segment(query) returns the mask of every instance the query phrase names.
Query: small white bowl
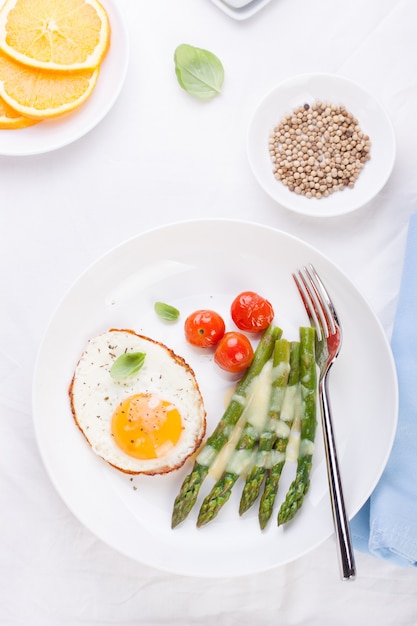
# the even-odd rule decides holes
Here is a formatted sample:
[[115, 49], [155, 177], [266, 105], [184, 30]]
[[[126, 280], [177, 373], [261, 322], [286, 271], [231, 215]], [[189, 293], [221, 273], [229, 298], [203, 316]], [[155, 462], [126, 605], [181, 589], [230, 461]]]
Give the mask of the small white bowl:
[[[392, 125], [386, 113], [374, 97], [357, 84], [340, 76], [321, 74], [307, 74], [294, 77], [278, 85], [263, 99], [256, 110], [249, 127], [247, 146], [249, 162], [256, 178], [265, 191], [282, 206], [301, 214], [320, 217], [338, 216], [358, 209], [367, 203], [378, 194], [387, 181], [392, 171], [395, 159], [395, 138]], [[284, 116], [305, 103], [310, 105], [318, 100], [336, 105], [343, 105], [357, 119], [362, 131], [369, 136], [371, 143], [371, 159], [365, 164], [353, 189], [346, 188], [342, 191], [337, 191], [326, 197], [310, 199], [291, 191], [273, 176], [273, 165], [269, 154], [268, 143], [270, 134]]]

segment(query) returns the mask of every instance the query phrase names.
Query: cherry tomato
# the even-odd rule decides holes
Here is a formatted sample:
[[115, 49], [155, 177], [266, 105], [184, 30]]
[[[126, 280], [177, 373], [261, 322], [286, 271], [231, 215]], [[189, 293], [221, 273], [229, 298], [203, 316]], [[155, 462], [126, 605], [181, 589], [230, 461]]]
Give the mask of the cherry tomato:
[[226, 333], [217, 345], [214, 356], [215, 361], [219, 367], [231, 373], [240, 372], [247, 368], [252, 362], [254, 352], [251, 344], [248, 338], [241, 333], [232, 331]]
[[195, 346], [204, 348], [216, 345], [223, 336], [225, 332], [225, 325], [224, 321], [220, 315], [214, 311], [208, 310], [197, 310], [186, 318], [184, 327], [186, 339], [190, 343]]
[[270, 302], [253, 291], [246, 291], [239, 294], [234, 300], [231, 306], [231, 315], [234, 322], [239, 329], [249, 332], [258, 332], [266, 329], [270, 324], [274, 317], [274, 311]]

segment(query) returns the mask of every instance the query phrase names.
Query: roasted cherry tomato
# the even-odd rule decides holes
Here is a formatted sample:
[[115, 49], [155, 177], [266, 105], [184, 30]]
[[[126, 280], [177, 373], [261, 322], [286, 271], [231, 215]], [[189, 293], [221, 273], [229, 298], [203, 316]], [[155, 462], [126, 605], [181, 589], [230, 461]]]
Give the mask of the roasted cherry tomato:
[[274, 311], [270, 302], [258, 294], [252, 291], [246, 291], [239, 294], [234, 300], [231, 306], [231, 315], [234, 322], [239, 329], [249, 332], [259, 332], [266, 329], [270, 324], [274, 317]]
[[186, 318], [184, 327], [186, 339], [190, 343], [195, 346], [204, 348], [216, 345], [224, 335], [225, 331], [225, 323], [221, 316], [216, 312], [209, 310], [197, 310]]
[[215, 350], [214, 359], [219, 367], [231, 373], [240, 372], [247, 368], [252, 362], [254, 352], [251, 344], [248, 338], [240, 332], [227, 332], [219, 342]]

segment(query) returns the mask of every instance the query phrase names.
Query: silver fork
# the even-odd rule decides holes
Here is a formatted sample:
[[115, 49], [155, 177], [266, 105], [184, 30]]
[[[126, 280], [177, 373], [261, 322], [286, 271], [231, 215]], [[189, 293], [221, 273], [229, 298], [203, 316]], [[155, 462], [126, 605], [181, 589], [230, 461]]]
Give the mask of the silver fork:
[[356, 575], [356, 569], [351, 539], [349, 522], [346, 512], [343, 492], [333, 428], [332, 417], [328, 387], [328, 374], [331, 367], [338, 355], [342, 344], [342, 329], [336, 312], [328, 293], [312, 264], [292, 274], [300, 294], [311, 324], [316, 330], [316, 359], [319, 369], [319, 393], [329, 485], [334, 524], [339, 556], [342, 580], [353, 580]]

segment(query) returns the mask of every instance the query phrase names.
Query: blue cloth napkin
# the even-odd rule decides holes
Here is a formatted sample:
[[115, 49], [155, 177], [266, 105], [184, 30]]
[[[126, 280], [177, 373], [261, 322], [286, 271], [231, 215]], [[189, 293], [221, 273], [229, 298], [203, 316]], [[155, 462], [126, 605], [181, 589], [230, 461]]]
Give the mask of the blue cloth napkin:
[[358, 549], [401, 566], [417, 566], [417, 213], [410, 218], [402, 279], [391, 344], [397, 369], [399, 389], [399, 420], [392, 451], [385, 469], [377, 486], [369, 499], [352, 521], [351, 530], [354, 547]]

